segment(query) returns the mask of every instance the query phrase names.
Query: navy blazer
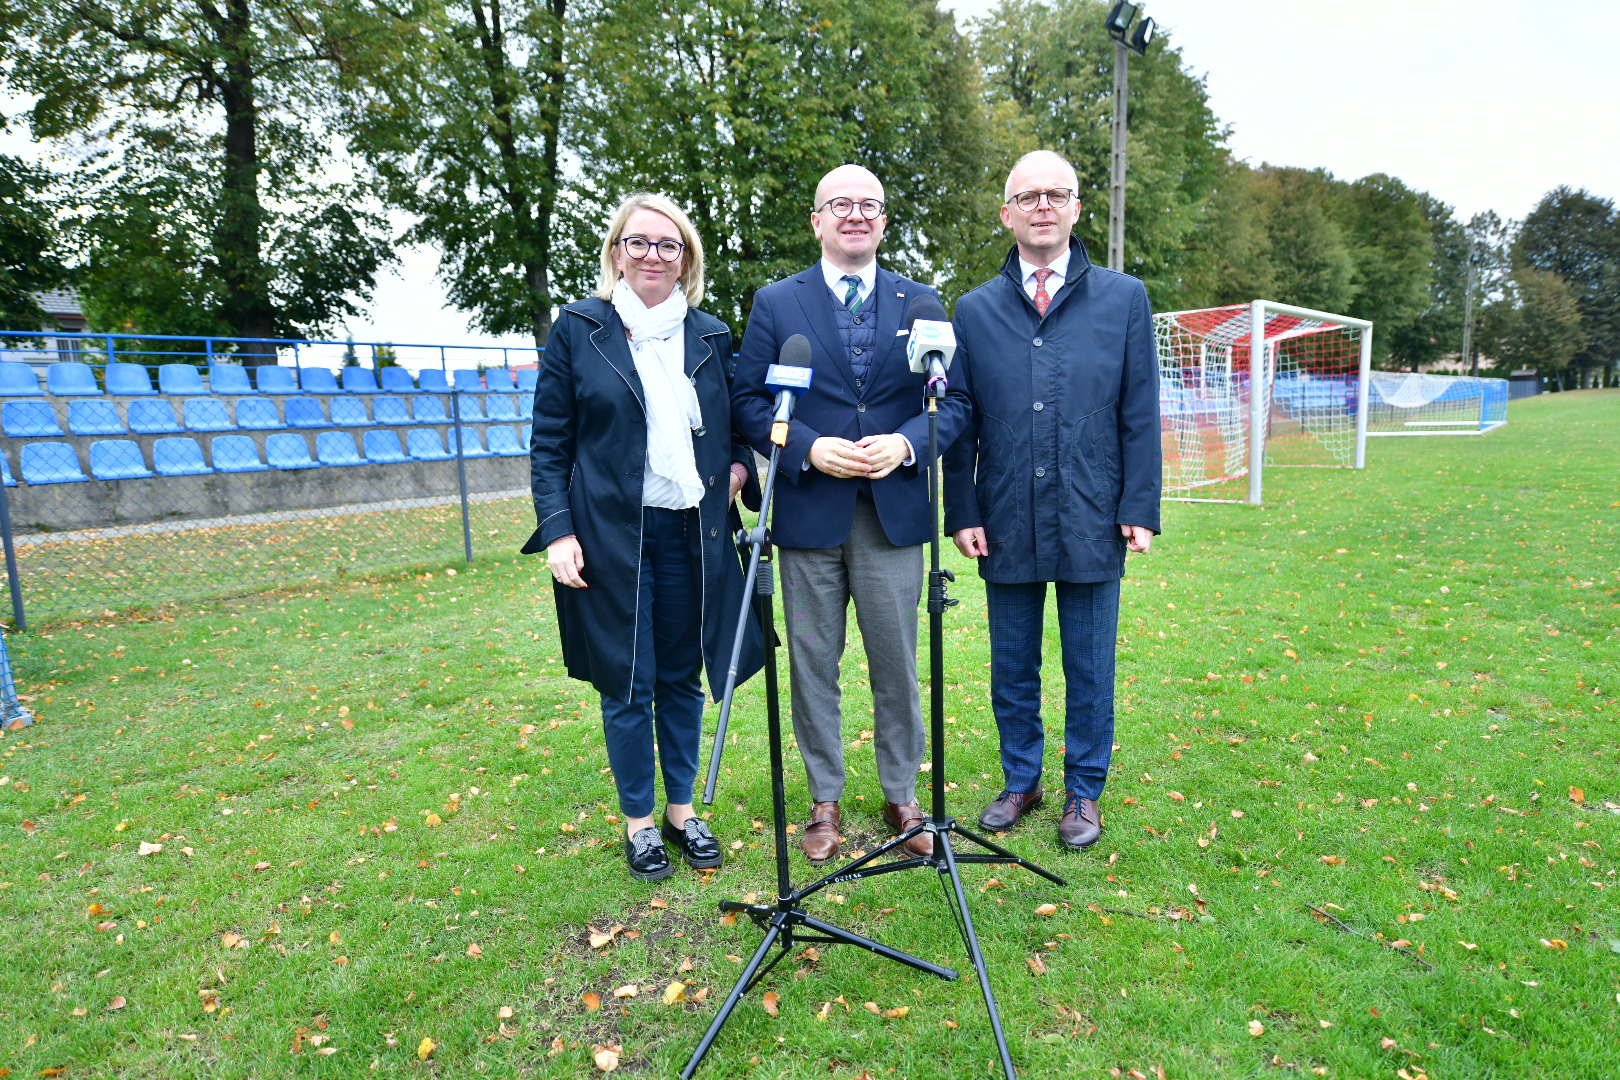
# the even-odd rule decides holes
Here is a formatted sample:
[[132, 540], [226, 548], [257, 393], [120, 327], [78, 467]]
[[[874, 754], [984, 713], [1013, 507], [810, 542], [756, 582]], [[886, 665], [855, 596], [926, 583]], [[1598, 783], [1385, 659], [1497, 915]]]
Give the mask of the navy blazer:
[[[810, 446], [823, 435], [856, 441], [868, 435], [898, 433], [910, 440], [916, 459], [871, 484], [873, 502], [889, 542], [903, 546], [925, 544], [934, 534], [924, 465], [929, 447], [924, 375], [910, 373], [906, 358], [905, 311], [913, 298], [938, 295], [929, 287], [877, 267], [873, 293], [878, 299], [877, 351], [864, 386], [859, 389], [833, 315], [834, 300], [818, 262], [805, 271], [762, 288], [756, 293], [733, 384], [732, 414], [738, 433], [762, 454], [769, 455], [774, 396], [764, 385], [767, 366], [778, 362], [781, 346], [794, 333], [810, 340], [813, 376], [811, 389], [798, 400], [779, 462], [780, 475], [787, 483], [776, 488], [771, 531], [775, 544], [791, 548], [828, 548], [844, 543], [851, 527], [860, 480], [830, 476], [807, 464]], [[940, 404], [937, 417], [939, 448], [948, 447], [968, 421], [971, 409], [965, 391], [952, 387]]]
[[973, 422], [944, 456], [945, 530], [984, 527], [989, 553], [978, 560], [981, 576], [999, 583], [1046, 581], [1093, 582], [1123, 576], [1127, 545], [1118, 528], [1123, 523], [1159, 531], [1162, 462], [1157, 361], [1149, 301], [1141, 281], [1091, 264], [1079, 239], [1071, 238], [1069, 272], [1042, 318], [1023, 288], [1016, 246], [995, 278], [963, 296], [956, 307], [957, 363], [974, 402]]

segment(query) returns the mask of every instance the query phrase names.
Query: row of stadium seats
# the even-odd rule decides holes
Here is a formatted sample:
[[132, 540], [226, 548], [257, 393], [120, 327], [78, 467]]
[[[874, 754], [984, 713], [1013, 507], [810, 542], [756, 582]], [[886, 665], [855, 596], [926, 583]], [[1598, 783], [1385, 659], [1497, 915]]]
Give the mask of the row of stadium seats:
[[[404, 367], [385, 367], [379, 371], [360, 367], [344, 367], [340, 376], [330, 368], [265, 366], [250, 368], [226, 364], [211, 365], [206, 386], [199, 367], [187, 364], [168, 364], [158, 367], [158, 383], [155, 389], [146, 365], [116, 362], [104, 366], [105, 391], [98, 382], [93, 367], [82, 362], [60, 362], [47, 365], [45, 389], [29, 364], [0, 360], [0, 397], [41, 397], [48, 393], [61, 397], [185, 395], [324, 394], [401, 394], [461, 392], [468, 393], [533, 394], [538, 376], [537, 369], [490, 368], [481, 373], [470, 369], [455, 369], [449, 382], [443, 370], [423, 369], [418, 384]], [[257, 383], [249, 382], [250, 371]]]
[[[244, 398], [231, 405], [215, 396], [183, 399], [184, 426], [177, 417], [172, 403], [166, 399], [130, 401], [122, 408], [108, 401], [75, 400], [68, 403], [68, 431], [79, 435], [154, 434], [297, 428], [355, 427], [451, 422], [445, 402], [436, 396], [410, 398], [389, 394], [374, 397], [371, 413], [362, 398], [332, 398], [329, 416], [318, 399], [311, 397], [289, 397], [278, 411], [277, 402], [261, 398]], [[11, 401], [0, 405], [0, 431], [10, 437], [61, 437], [64, 433], [53, 408], [47, 402]], [[518, 398], [494, 394], [486, 399], [466, 397], [459, 400], [461, 419], [468, 422], [521, 420]]]
[[[290, 433], [270, 434], [266, 440], [266, 458], [261, 459], [254, 439], [244, 435], [221, 435], [210, 440], [211, 467], [205, 460], [198, 440], [186, 436], [156, 439], [150, 469], [137, 442], [126, 440], [98, 440], [90, 445], [88, 477], [72, 444], [40, 441], [21, 444], [20, 469], [24, 482], [35, 485], [172, 476], [254, 472], [410, 462], [453, 460], [456, 456], [456, 431], [450, 429], [444, 442], [436, 429], [409, 429], [403, 446], [395, 431], [366, 431], [358, 449], [351, 432], [325, 431], [316, 436], [314, 457], [304, 436]], [[519, 431], [504, 425], [489, 428], [487, 449], [475, 430], [467, 429], [461, 456], [468, 458], [527, 456], [529, 429], [527, 424]], [[6, 486], [16, 486], [8, 458], [0, 453], [0, 472]]]

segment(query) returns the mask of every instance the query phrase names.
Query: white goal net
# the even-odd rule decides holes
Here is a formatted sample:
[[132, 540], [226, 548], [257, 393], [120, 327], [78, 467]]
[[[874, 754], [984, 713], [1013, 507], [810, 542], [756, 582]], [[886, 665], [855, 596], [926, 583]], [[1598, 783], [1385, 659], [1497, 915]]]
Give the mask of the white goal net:
[[[1366, 321], [1265, 301], [1250, 304], [1159, 314], [1154, 317], [1160, 376], [1160, 404], [1164, 459], [1164, 498], [1182, 500], [1260, 502], [1265, 467], [1361, 467], [1364, 463], [1364, 416], [1372, 327]], [[1251, 391], [1258, 380], [1259, 398]]]
[[1375, 372], [1371, 375], [1368, 398], [1367, 434], [1372, 436], [1421, 435], [1478, 435], [1506, 424], [1509, 389], [1506, 379], [1412, 373]]

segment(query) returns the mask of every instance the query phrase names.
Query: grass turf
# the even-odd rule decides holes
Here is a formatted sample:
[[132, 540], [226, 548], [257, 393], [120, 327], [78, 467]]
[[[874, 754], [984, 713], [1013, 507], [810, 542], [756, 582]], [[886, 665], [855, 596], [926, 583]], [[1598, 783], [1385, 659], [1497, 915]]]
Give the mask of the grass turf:
[[[1510, 426], [1483, 439], [1375, 440], [1368, 470], [1272, 472], [1265, 508], [1172, 504], [1152, 555], [1132, 558], [1121, 618], [1117, 743], [1101, 844], [1083, 855], [1060, 852], [1053, 837], [1057, 800], [1006, 837], [1010, 846], [1069, 877], [1067, 890], [1010, 867], [964, 871], [1015, 1060], [1023, 1075], [1218, 1077], [1288, 1074], [1354, 1077], [1613, 1076], [1620, 1072], [1620, 936], [1616, 673], [1620, 665], [1620, 393], [1591, 391], [1515, 402]], [[20, 1076], [211, 1076], [590, 1076], [597, 1047], [617, 1047], [624, 1074], [674, 1075], [760, 937], [751, 923], [723, 924], [714, 902], [772, 889], [772, 862], [760, 679], [744, 690], [711, 823], [729, 850], [724, 870], [642, 886], [626, 876], [593, 695], [561, 674], [546, 577], [539, 561], [495, 556], [476, 565], [255, 596], [148, 618], [55, 625], [11, 640], [12, 661], [41, 723], [0, 742], [0, 1067]], [[974, 979], [939, 982], [853, 949], [822, 947], [820, 958], [792, 957], [737, 1010], [700, 1076], [989, 1076], [999, 1071]], [[998, 786], [981, 588], [961, 564], [947, 640], [951, 808], [970, 822]], [[817, 915], [964, 971], [964, 954], [936, 884], [917, 871], [832, 889], [811, 903]], [[858, 646], [846, 679], [851, 773], [845, 830], [859, 848], [883, 836]], [[1056, 777], [1062, 686], [1055, 661], [1046, 693], [1054, 720], [1049, 777]], [[790, 751], [790, 815], [804, 811], [803, 777]], [[624, 927], [605, 948], [589, 936]]]

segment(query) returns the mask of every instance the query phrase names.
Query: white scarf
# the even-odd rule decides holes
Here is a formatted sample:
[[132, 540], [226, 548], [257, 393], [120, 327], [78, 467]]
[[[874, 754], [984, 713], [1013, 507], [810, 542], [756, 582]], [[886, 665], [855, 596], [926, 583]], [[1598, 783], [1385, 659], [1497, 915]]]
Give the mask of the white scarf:
[[694, 385], [684, 374], [684, 321], [689, 307], [679, 283], [668, 298], [656, 307], [648, 308], [622, 278], [615, 284], [612, 302], [630, 336], [630, 347], [646, 400], [648, 436], [643, 504], [679, 509], [698, 506], [704, 489], [696, 467], [691, 431], [702, 426], [702, 416]]

